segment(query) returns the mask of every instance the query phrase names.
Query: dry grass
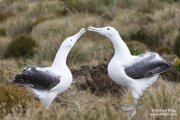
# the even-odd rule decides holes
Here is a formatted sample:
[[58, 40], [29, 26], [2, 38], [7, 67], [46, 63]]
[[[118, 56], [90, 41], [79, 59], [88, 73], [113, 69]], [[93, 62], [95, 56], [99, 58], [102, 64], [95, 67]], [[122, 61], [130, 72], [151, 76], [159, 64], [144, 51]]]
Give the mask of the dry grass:
[[[8, 120], [12, 117], [16, 119], [26, 119], [26, 120], [43, 118], [44, 119], [53, 119], [84, 120], [84, 119], [91, 120], [102, 120], [107, 119], [124, 120], [128, 119], [125, 113], [121, 110], [120, 105], [123, 104], [130, 104], [132, 101], [130, 93], [128, 92], [121, 95], [120, 98], [116, 95], [120, 93], [115, 94], [105, 93], [99, 95], [92, 93], [90, 89], [84, 90], [77, 89], [76, 85], [79, 79], [74, 81], [70, 89], [65, 92], [57, 97], [57, 98], [53, 103], [49, 110], [46, 110], [41, 106], [36, 103], [31, 102], [25, 103], [28, 107], [24, 113], [21, 111], [14, 111], [8, 115], [3, 118]], [[178, 119], [179, 111], [180, 113], [178, 106], [179, 102], [178, 95], [180, 90], [179, 85], [175, 85], [174, 83], [163, 81], [161, 79], [147, 91], [139, 101], [138, 106], [137, 113], [133, 119], [136, 120], [142, 119], [147, 120], [152, 120], [156, 119], [163, 120], [173, 120]], [[155, 117], [151, 115], [153, 109], [157, 109], [162, 110], [171, 109], [176, 111], [177, 116], [161, 116]]]
[[[124, 120], [128, 119], [127, 115], [120, 108], [120, 104], [130, 104], [132, 100], [131, 94], [121, 87], [112, 82], [107, 75], [106, 66], [103, 66], [102, 63], [106, 64], [112, 56], [113, 48], [110, 42], [106, 38], [92, 32], [88, 32], [80, 38], [72, 50], [68, 58], [68, 64], [72, 69], [74, 77], [74, 81], [69, 90], [58, 96], [50, 108], [50, 110], [45, 110], [38, 101], [23, 97], [30, 94], [20, 88], [9, 85], [9, 83], [20, 70], [27, 65], [49, 66], [51, 63], [62, 41], [67, 37], [76, 33], [82, 27], [94, 26], [99, 27], [110, 25], [114, 26], [120, 33], [125, 42], [129, 43], [131, 50], [138, 49], [142, 52], [149, 50], [162, 52], [163, 56], [170, 56], [168, 60], [178, 68], [179, 64], [173, 62], [174, 57], [173, 48], [175, 41], [178, 37], [180, 26], [180, 2], [172, 0], [139, 0], [135, 1], [125, 0], [114, 0], [109, 3], [110, 0], [100, 0], [96, 3], [89, 0], [77, 0], [81, 4], [74, 3], [74, 0], [68, 0], [68, 2], [57, 0], [47, 1], [35, 0], [0, 0], [0, 28], [3, 28], [6, 32], [5, 36], [0, 36], [0, 92], [1, 94], [0, 101], [4, 98], [11, 100], [3, 94], [7, 93], [15, 96], [19, 103], [11, 101], [14, 104], [5, 104], [9, 106], [7, 112], [0, 113], [1, 119], [8, 120], [13, 119], [17, 120], [21, 119], [28, 120], [44, 119], [81, 120]], [[142, 97], [139, 101], [138, 105], [137, 114], [131, 119], [136, 120], [180, 120], [180, 98], [179, 94], [180, 92], [179, 75], [175, 72], [167, 74], [166, 80], [159, 79]], [[9, 43], [17, 36], [24, 33], [34, 38], [39, 45], [35, 54], [32, 59], [16, 58], [3, 59], [4, 53]], [[166, 109], [171, 109], [176, 111], [177, 116], [152, 116], [151, 114], [153, 109], [165, 110]], [[22, 102], [26, 108], [18, 107]], [[22, 91], [22, 95], [15, 95]]]
[[[35, 100], [25, 103], [26, 107], [27, 108], [23, 109], [19, 108], [14, 110], [14, 108], [18, 107], [18, 104], [14, 104], [14, 107], [10, 108], [11, 112], [6, 113], [3, 119], [8, 120], [12, 118], [19, 120], [20, 119], [30, 120], [31, 119], [41, 119], [39, 118], [48, 119], [68, 119], [77, 120], [81, 119], [82, 120], [86, 119], [91, 120], [98, 120], [111, 119], [124, 120], [128, 119], [127, 115], [121, 110], [120, 105], [125, 104], [129, 104], [133, 101], [130, 93], [123, 89], [119, 86], [115, 84], [108, 78], [106, 69], [103, 69], [107, 66], [102, 65], [95, 67], [83, 66], [78, 69], [72, 70], [74, 76], [74, 80], [72, 85], [67, 91], [60, 95], [58, 95], [56, 99], [52, 104], [49, 110], [45, 110], [38, 101]], [[180, 88], [179, 84], [161, 80], [163, 79], [159, 79], [149, 90], [145, 92], [141, 99], [139, 100], [137, 112], [133, 119], [138, 120], [142, 118], [145, 120], [152, 120], [156, 119], [163, 120], [167, 120], [172, 119], [170, 120], [178, 119], [179, 116], [162, 116], [155, 117], [151, 115], [153, 109], [157, 109], [161, 110], [170, 109], [175, 110], [177, 115], [179, 115], [180, 111], [178, 106], [180, 102], [179, 96]], [[6, 67], [8, 62], [9, 65], [11, 62], [11, 67], [4, 68], [4, 71], [11, 71], [11, 69], [17, 67], [12, 65], [15, 63], [12, 61], [4, 61], [3, 63]], [[12, 94], [11, 88], [5, 90], [11, 94]], [[10, 73], [16, 75], [17, 74], [17, 70]], [[5, 78], [8, 78], [9, 74], [6, 74]], [[16, 99], [23, 100], [20, 97]], [[5, 88], [7, 86], [3, 83]], [[2, 85], [0, 89], [3, 89]], [[11, 77], [8, 79], [12, 79], [10, 74]], [[28, 93], [25, 94], [28, 95]]]
[[[38, 40], [40, 46], [36, 56], [35, 57], [35, 58], [40, 60], [42, 59], [47, 60], [51, 60], [54, 58], [55, 54], [59, 47], [62, 41], [67, 37], [76, 33], [79, 29], [83, 27], [87, 27], [90, 25], [95, 25], [103, 24], [103, 19], [97, 16], [93, 16], [88, 14], [74, 14], [64, 18], [59, 18], [51, 20], [41, 23], [35, 27], [34, 28], [32, 32], [32, 36]], [[86, 60], [88, 59], [92, 53], [90, 53], [93, 48], [95, 43], [89, 38], [85, 38], [84, 35], [82, 37], [75, 46], [72, 51], [74, 53], [73, 57], [74, 56], [82, 57], [82, 61], [82, 62]], [[83, 50], [81, 51], [74, 50], [80, 47]], [[84, 46], [85, 41], [86, 42], [90, 43]], [[79, 19], [79, 21], [74, 21], [74, 19]], [[77, 61], [81, 62], [81, 61], [77, 60]], [[55, 47], [50, 47], [53, 46]]]
[[0, 36], [0, 44], [1, 42], [0, 47], [0, 58], [4, 58], [3, 57], [5, 53], [5, 49], [6, 50], [8, 44], [9, 44], [11, 40], [12, 39], [8, 37], [4, 37]]

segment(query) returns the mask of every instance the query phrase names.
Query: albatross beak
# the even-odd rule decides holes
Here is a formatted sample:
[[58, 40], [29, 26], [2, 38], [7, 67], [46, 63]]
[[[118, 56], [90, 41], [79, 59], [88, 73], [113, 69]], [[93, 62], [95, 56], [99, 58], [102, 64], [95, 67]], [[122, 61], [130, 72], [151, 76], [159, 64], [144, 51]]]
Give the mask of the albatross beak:
[[88, 31], [90, 31], [99, 32], [103, 30], [101, 28], [97, 28], [90, 26], [88, 27]]
[[77, 40], [87, 31], [85, 30], [87, 29], [83, 28], [77, 33], [72, 37], [75, 37], [76, 41]]

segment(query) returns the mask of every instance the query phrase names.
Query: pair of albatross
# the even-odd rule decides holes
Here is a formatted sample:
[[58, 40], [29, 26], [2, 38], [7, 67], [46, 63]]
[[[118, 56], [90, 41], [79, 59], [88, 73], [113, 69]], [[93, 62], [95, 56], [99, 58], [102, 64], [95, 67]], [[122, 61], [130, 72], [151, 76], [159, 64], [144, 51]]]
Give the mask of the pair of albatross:
[[[129, 88], [131, 92], [134, 99], [133, 107], [122, 108], [128, 110], [133, 108], [137, 105], [137, 101], [142, 94], [144, 90], [145, 90], [156, 81], [161, 73], [166, 71], [170, 69], [170, 64], [155, 52], [148, 52], [137, 56], [131, 55], [131, 54], [127, 46], [120, 36], [117, 30], [110, 26], [99, 28], [92, 27], [88, 27], [88, 30], [91, 31], [96, 32], [109, 38], [113, 45], [115, 50], [115, 53], [108, 66], [108, 73], [111, 79], [118, 84], [123, 86]], [[25, 68], [20, 74], [16, 75], [15, 80], [13, 80], [14, 83], [19, 84], [24, 86], [37, 98], [38, 98], [45, 107], [45, 108], [49, 108], [50, 105], [55, 98], [58, 94], [63, 92], [68, 89], [72, 82], [72, 75], [69, 69], [66, 64], [66, 60], [69, 53], [73, 46], [80, 37], [86, 31], [83, 27], [78, 33], [72, 36], [65, 39], [61, 45], [59, 49], [51, 66], [42, 68], [31, 66]]]

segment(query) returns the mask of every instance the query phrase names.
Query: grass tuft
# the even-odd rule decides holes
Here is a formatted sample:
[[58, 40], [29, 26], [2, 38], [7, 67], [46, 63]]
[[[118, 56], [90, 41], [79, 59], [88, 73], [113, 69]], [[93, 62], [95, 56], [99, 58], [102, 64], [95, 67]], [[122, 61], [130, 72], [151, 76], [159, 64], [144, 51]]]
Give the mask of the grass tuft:
[[4, 28], [0, 28], [0, 36], [6, 36], [6, 30]]
[[7, 17], [7, 15], [3, 14], [5, 13], [0, 12], [0, 22], [4, 21]]
[[14, 40], [12, 40], [12, 41], [8, 46], [6, 50], [5, 55], [6, 58], [13, 57], [31, 57], [35, 54], [35, 50], [34, 50], [37, 45], [36, 41], [29, 36], [24, 34], [21, 35], [20, 35]]
[[162, 47], [158, 47], [155, 51], [159, 53], [160, 54], [171, 54], [172, 52], [170, 48], [169, 47], [161, 46]]
[[175, 44], [174, 42], [174, 47], [173, 50], [174, 48], [174, 52], [179, 58], [180, 56], [180, 32], [178, 36], [176, 39]]
[[13, 85], [1, 84], [0, 87], [0, 95], [1, 93], [0, 102], [0, 117], [5, 116], [5, 115], [13, 112], [14, 109], [17, 113], [19, 110], [19, 112], [23, 110], [25, 112], [26, 108], [27, 110], [27, 105], [29, 104], [26, 104], [32, 100], [32, 99], [27, 92], [27, 91], [20, 87], [15, 86]]
[[114, 0], [101, 0], [97, 1], [93, 0], [89, 1], [75, 0], [64, 0], [64, 2], [69, 11], [74, 12], [87, 12], [91, 13], [100, 14], [104, 13], [105, 10], [112, 5], [114, 5], [112, 4], [116, 1]]

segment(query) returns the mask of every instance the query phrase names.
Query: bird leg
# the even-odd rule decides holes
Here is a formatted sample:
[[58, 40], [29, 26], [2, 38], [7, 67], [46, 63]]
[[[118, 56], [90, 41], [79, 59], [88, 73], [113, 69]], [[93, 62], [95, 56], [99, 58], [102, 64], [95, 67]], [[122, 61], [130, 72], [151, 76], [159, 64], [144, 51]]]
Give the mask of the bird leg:
[[136, 115], [137, 99], [134, 99], [134, 101], [132, 105], [130, 106], [123, 106], [121, 107], [122, 109], [128, 117], [130, 119], [135, 115]]
[[134, 99], [134, 101], [132, 105], [130, 106], [121, 106], [122, 110], [126, 112], [136, 109], [137, 105], [137, 99]]

